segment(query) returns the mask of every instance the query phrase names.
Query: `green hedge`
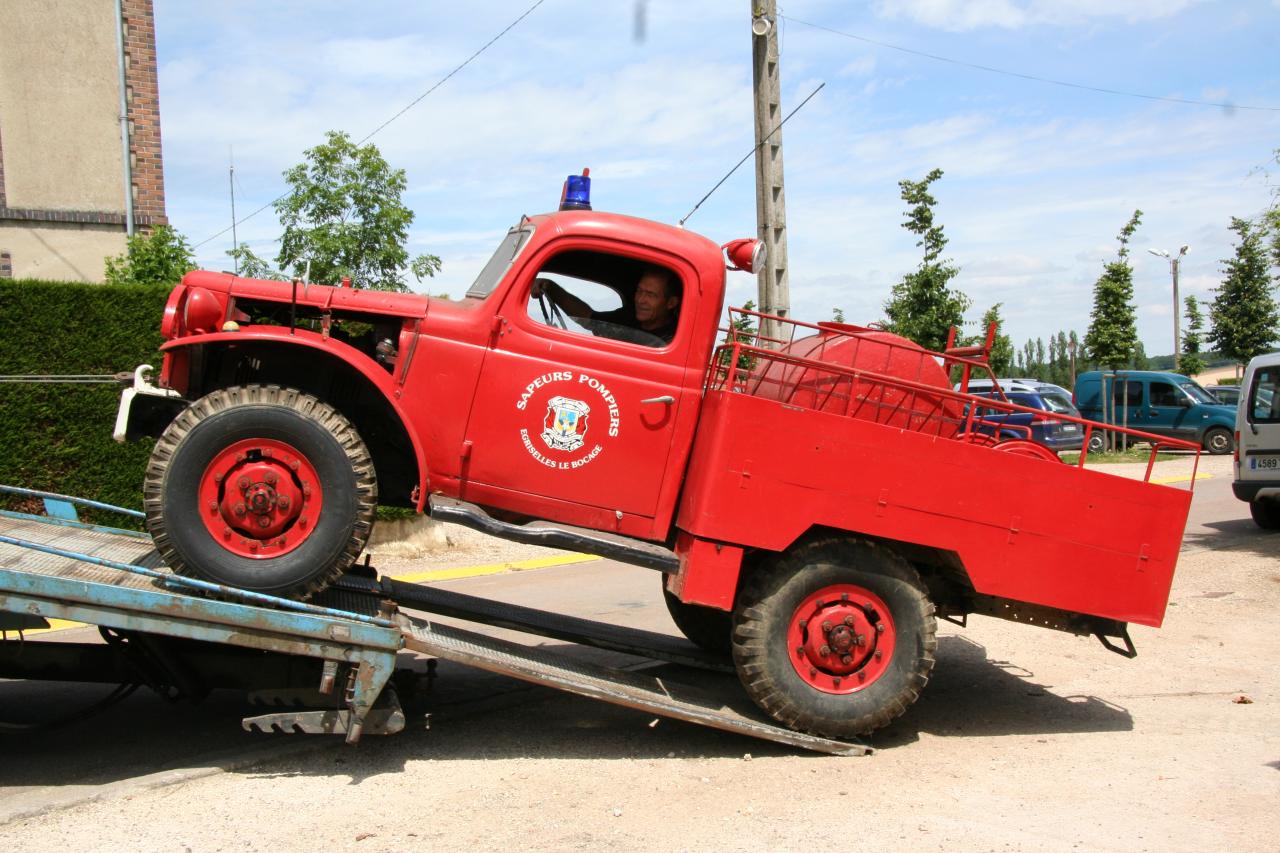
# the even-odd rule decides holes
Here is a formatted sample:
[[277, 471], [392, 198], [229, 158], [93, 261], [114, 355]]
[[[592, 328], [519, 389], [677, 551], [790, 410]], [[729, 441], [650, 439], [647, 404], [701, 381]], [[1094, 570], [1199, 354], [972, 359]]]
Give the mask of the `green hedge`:
[[[0, 381], [0, 483], [75, 495], [141, 510], [141, 483], [152, 440], [121, 445], [110, 438], [122, 386], [106, 384], [17, 384]], [[0, 375], [41, 374], [111, 374], [129, 371], [143, 362], [159, 366], [160, 321], [170, 286], [115, 286], [30, 280], [0, 280]], [[4, 506], [13, 509], [34, 509], [33, 503], [4, 498]], [[104, 521], [109, 517], [93, 513], [85, 516]], [[119, 523], [120, 517], [111, 515], [109, 523]]]

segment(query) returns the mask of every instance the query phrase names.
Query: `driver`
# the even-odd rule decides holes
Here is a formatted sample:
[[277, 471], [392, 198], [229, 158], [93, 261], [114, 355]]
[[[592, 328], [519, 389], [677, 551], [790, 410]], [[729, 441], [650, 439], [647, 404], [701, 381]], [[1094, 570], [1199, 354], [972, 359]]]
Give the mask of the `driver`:
[[568, 292], [555, 282], [545, 278], [536, 278], [530, 293], [535, 299], [545, 295], [553, 304], [575, 319], [583, 321], [597, 321], [600, 325], [591, 327], [594, 335], [624, 340], [633, 340], [620, 332], [626, 329], [639, 330], [658, 339], [654, 346], [664, 345], [672, 340], [676, 331], [681, 294], [681, 287], [677, 278], [667, 269], [654, 265], [646, 265], [637, 283], [634, 295], [634, 308], [623, 307], [605, 312], [597, 312], [581, 299]]

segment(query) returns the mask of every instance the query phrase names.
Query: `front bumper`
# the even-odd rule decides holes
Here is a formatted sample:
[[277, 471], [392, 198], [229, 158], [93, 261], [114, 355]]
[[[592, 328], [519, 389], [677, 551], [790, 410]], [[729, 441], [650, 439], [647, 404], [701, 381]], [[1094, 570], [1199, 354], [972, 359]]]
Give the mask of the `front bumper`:
[[113, 431], [113, 438], [121, 443], [147, 435], [158, 436], [173, 418], [187, 405], [187, 401], [175, 391], [154, 386], [148, 381], [152, 366], [144, 364], [137, 367], [134, 372], [133, 385], [122, 392], [121, 398]]

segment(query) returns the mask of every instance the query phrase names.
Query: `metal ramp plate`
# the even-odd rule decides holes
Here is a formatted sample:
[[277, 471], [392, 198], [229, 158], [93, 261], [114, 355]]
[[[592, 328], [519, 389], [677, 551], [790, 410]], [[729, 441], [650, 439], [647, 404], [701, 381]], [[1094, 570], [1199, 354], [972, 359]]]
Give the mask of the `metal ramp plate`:
[[741, 714], [698, 688], [638, 672], [610, 668], [572, 659], [549, 650], [535, 648], [445, 625], [429, 624], [401, 615], [406, 646], [415, 651], [571, 693], [698, 724], [833, 755], [866, 755], [873, 750], [865, 745], [796, 732]]

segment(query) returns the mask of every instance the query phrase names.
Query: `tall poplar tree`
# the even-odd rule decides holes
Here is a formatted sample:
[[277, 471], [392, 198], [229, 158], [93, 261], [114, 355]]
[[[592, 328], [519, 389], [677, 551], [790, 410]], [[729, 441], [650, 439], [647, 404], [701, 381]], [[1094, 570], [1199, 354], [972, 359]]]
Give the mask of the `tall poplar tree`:
[[1210, 316], [1213, 327], [1207, 337], [1217, 350], [1234, 361], [1243, 364], [1256, 355], [1270, 351], [1280, 334], [1280, 309], [1277, 305], [1263, 241], [1263, 232], [1247, 220], [1233, 217], [1231, 227], [1239, 237], [1234, 258], [1224, 260], [1226, 277], [1215, 291], [1215, 297], [1210, 307]]
[[1137, 349], [1135, 310], [1132, 303], [1134, 292], [1131, 266], [1128, 261], [1128, 243], [1141, 221], [1142, 211], [1137, 209], [1116, 238], [1120, 244], [1116, 260], [1107, 263], [1094, 288], [1094, 305], [1091, 314], [1091, 323], [1085, 337], [1085, 345], [1091, 360], [1102, 366], [1113, 370], [1128, 367]]
[[1204, 318], [1200, 310], [1197, 298], [1193, 295], [1188, 295], [1184, 300], [1187, 325], [1182, 334], [1182, 350], [1178, 362], [1179, 366], [1185, 375], [1194, 376], [1204, 371], [1207, 365], [1201, 353]]
[[960, 272], [953, 262], [940, 256], [947, 243], [941, 224], [935, 224], [934, 212], [937, 201], [929, 192], [930, 185], [944, 175], [942, 169], [933, 169], [922, 181], [899, 180], [901, 198], [910, 205], [903, 227], [919, 237], [916, 245], [923, 248], [923, 257], [917, 270], [904, 276], [901, 282], [894, 285], [891, 297], [885, 304], [888, 329], [931, 350], [944, 349], [951, 325], [959, 327], [971, 300], [964, 294], [950, 289], [947, 284]]

